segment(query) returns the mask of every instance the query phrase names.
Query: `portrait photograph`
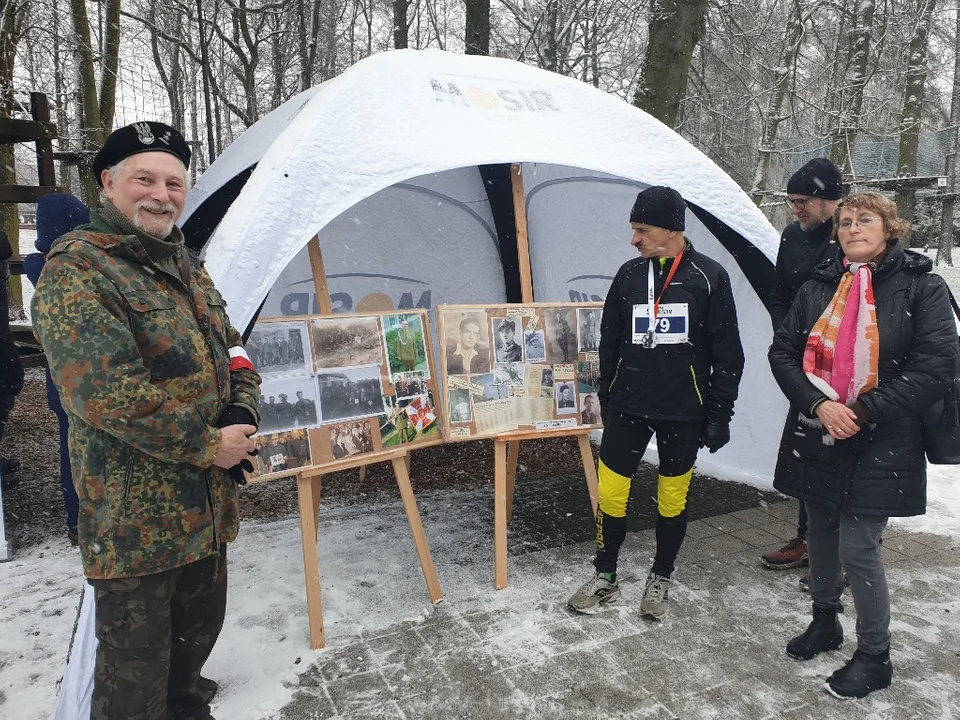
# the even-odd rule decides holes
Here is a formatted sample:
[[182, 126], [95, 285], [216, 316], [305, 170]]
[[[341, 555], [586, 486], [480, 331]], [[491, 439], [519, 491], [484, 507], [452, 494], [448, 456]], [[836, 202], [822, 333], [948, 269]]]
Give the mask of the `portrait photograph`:
[[543, 330], [535, 330], [533, 331], [525, 331], [523, 336], [524, 340], [524, 348], [525, 362], [530, 363], [544, 362], [546, 359], [546, 350]]
[[318, 423], [316, 386], [312, 378], [308, 376], [299, 377], [272, 377], [264, 379], [260, 386], [260, 409], [261, 421], [258, 431], [259, 435], [300, 428], [316, 427]]
[[552, 388], [554, 383], [554, 372], [552, 367], [548, 367], [543, 370], [541, 386], [545, 388]]
[[581, 420], [581, 424], [586, 425], [601, 424], [602, 422], [598, 397], [596, 393], [580, 393]]
[[595, 352], [599, 350], [601, 327], [602, 308], [577, 308], [578, 319], [579, 337], [578, 352]]
[[352, 421], [329, 426], [330, 434], [331, 451], [335, 460], [355, 455], [373, 452], [372, 434], [369, 421]]
[[311, 371], [308, 336], [306, 322], [269, 322], [255, 325], [245, 345], [245, 349], [252, 363], [262, 378], [295, 374], [306, 375]]
[[565, 363], [572, 362], [578, 353], [576, 328], [577, 324], [575, 308], [564, 308], [560, 309], [544, 309], [545, 323], [545, 332], [549, 361], [553, 363]]
[[398, 398], [405, 398], [428, 393], [427, 374], [421, 371], [413, 371], [394, 374], [392, 381]]
[[429, 368], [421, 316], [417, 314], [382, 315], [383, 332], [391, 381], [392, 383], [396, 374], [417, 371], [423, 373], [425, 378], [429, 378]]
[[494, 373], [489, 373], [482, 375], [470, 377], [470, 382], [477, 385], [482, 385], [483, 389], [483, 396], [474, 395], [474, 403], [506, 399], [509, 395], [509, 384], [498, 381]]
[[310, 328], [314, 357], [314, 370], [375, 365], [383, 364], [383, 357], [378, 319], [374, 317], [357, 317], [335, 316], [327, 318], [315, 318], [310, 320]]
[[444, 340], [447, 375], [481, 374], [491, 372], [489, 337], [487, 330], [486, 314], [482, 311], [472, 312], [451, 311], [443, 313], [444, 327]]
[[557, 414], [562, 415], [575, 414], [577, 411], [577, 395], [575, 382], [558, 382], [554, 384], [555, 402]]
[[258, 453], [256, 457], [256, 470], [258, 475], [267, 475], [307, 466], [312, 464], [308, 434], [306, 430], [295, 430], [287, 432], [260, 435], [255, 438]]
[[472, 421], [472, 415], [470, 399], [470, 390], [463, 388], [459, 389], [450, 389], [448, 397], [449, 401], [449, 419], [451, 423], [464, 423]]
[[384, 406], [380, 370], [378, 365], [358, 368], [347, 368], [334, 371], [326, 371], [318, 373], [316, 379], [320, 412], [320, 423], [323, 425], [342, 420], [367, 417], [384, 413]]
[[491, 323], [494, 346], [494, 358], [496, 363], [520, 362], [524, 361], [523, 347], [521, 343], [523, 318], [507, 317], [509, 318], [494, 318]]

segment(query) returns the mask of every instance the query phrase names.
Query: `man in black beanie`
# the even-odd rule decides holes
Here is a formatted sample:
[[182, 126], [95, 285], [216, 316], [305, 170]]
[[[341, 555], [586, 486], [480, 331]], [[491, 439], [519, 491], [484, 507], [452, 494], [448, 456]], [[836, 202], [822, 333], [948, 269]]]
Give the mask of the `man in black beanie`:
[[733, 294], [728, 274], [718, 263], [696, 251], [684, 235], [686, 206], [680, 194], [668, 187], [654, 186], [639, 193], [630, 215], [633, 236], [631, 243], [642, 256], [621, 266], [607, 294], [601, 322], [599, 397], [604, 428], [600, 451], [595, 573], [567, 602], [574, 611], [591, 614], [620, 596], [617, 574], [617, 558], [626, 533], [626, 510], [632, 477], [650, 440], [656, 434], [659, 463], [655, 560], [648, 575], [639, 611], [657, 620], [665, 617], [670, 579], [687, 527], [686, 501], [698, 448], [706, 446], [714, 453], [730, 440], [729, 428], [744, 363]]
[[[787, 204], [796, 220], [783, 231], [774, 275], [769, 306], [774, 333], [779, 328], [788, 313], [794, 298], [801, 286], [811, 278], [815, 269], [819, 264], [833, 259], [838, 254], [838, 246], [833, 240], [833, 217], [843, 193], [842, 174], [834, 163], [826, 158], [815, 158], [807, 163], [792, 175], [787, 184]], [[797, 537], [778, 550], [763, 555], [760, 562], [772, 569], [786, 569], [808, 565], [806, 538], [807, 518], [804, 504], [800, 502]]]

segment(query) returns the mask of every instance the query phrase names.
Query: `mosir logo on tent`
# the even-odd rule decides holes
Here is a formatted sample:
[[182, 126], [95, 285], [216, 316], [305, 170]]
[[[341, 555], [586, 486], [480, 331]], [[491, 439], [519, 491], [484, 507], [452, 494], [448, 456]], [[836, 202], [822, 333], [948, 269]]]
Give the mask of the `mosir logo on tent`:
[[481, 78], [472, 78], [452, 76], [440, 76], [429, 79], [436, 101], [489, 112], [561, 112], [553, 95], [549, 91], [502, 80], [485, 80]]
[[[418, 309], [432, 309], [432, 290], [428, 282], [412, 278], [370, 273], [329, 274], [331, 307], [334, 313], [395, 309], [401, 310]], [[301, 316], [320, 312], [313, 286], [313, 277], [306, 277], [284, 286], [276, 285], [269, 295], [261, 317]], [[390, 289], [389, 293], [382, 292], [386, 287]]]
[[604, 275], [581, 275], [570, 278], [567, 282], [568, 293], [570, 302], [604, 302], [614, 276]]

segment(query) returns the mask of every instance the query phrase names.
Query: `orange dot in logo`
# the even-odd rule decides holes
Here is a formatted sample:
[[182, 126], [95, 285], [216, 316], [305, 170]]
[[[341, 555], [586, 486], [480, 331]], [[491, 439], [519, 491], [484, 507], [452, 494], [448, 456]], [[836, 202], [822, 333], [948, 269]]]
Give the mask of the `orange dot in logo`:
[[493, 110], [500, 107], [500, 100], [495, 94], [487, 90], [474, 86], [466, 88], [466, 94], [471, 104], [485, 110]]
[[381, 293], [371, 293], [362, 298], [357, 304], [356, 312], [370, 312], [385, 311], [394, 309], [393, 301], [388, 295]]

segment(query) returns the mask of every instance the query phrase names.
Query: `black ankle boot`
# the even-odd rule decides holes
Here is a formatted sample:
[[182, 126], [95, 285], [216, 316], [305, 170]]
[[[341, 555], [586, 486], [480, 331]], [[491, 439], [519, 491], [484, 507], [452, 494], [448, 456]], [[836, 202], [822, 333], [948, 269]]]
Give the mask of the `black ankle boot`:
[[813, 609], [813, 619], [805, 632], [789, 641], [786, 651], [789, 656], [798, 660], [808, 660], [823, 652], [838, 649], [843, 645], [843, 632], [837, 616], [837, 610], [819, 608], [814, 604]]
[[826, 689], [834, 696], [844, 699], [857, 699], [865, 697], [873, 691], [889, 687], [892, 681], [893, 667], [889, 657], [889, 648], [879, 654], [867, 654], [858, 649], [848, 663], [831, 675], [826, 684]]

